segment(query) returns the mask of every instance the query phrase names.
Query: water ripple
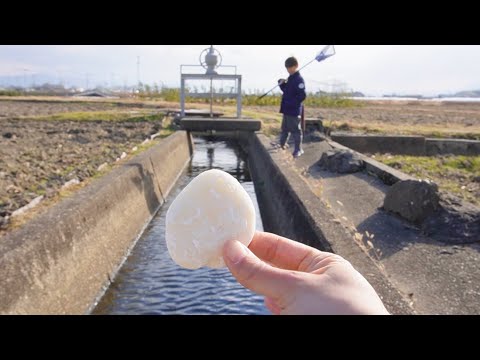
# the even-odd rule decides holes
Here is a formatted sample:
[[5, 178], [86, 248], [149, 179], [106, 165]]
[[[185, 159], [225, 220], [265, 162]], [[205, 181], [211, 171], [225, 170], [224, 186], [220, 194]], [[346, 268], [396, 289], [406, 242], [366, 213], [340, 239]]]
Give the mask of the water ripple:
[[254, 201], [257, 214], [257, 229], [262, 230], [262, 225], [253, 185], [244, 155], [238, 146], [224, 141], [211, 142], [195, 138], [195, 152], [187, 174], [180, 179], [164, 205], [149, 225], [110, 287], [93, 312], [93, 314], [147, 314], [151, 315], [180, 314], [269, 314], [263, 303], [263, 298], [244, 288], [233, 278], [227, 269], [214, 269], [202, 268], [194, 271], [181, 268], [174, 263], [168, 253], [164, 236], [165, 232], [165, 216], [170, 203], [183, 188], [197, 175], [203, 171], [213, 168], [222, 169], [238, 179]]

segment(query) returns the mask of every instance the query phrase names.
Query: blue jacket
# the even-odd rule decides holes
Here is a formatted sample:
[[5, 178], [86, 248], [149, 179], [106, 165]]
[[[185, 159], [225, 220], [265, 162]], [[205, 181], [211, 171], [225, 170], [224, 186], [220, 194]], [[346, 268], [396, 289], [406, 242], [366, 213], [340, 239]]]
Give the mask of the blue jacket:
[[302, 102], [306, 99], [305, 83], [303, 78], [298, 71], [288, 77], [287, 82], [279, 86], [283, 93], [281, 105], [280, 112], [286, 115], [295, 116], [299, 116], [301, 113]]

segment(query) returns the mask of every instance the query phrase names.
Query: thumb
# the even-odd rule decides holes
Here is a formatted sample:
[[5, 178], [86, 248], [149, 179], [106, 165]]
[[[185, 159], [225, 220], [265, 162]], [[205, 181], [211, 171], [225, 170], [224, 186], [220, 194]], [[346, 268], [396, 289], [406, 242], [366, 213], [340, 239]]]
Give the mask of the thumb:
[[241, 284], [245, 287], [259, 294], [275, 299], [280, 299], [290, 292], [294, 285], [295, 278], [292, 271], [287, 271], [273, 267], [262, 261], [256, 256], [244, 245], [237, 241], [229, 241], [224, 245], [223, 254], [225, 262], [232, 274], [237, 280]]

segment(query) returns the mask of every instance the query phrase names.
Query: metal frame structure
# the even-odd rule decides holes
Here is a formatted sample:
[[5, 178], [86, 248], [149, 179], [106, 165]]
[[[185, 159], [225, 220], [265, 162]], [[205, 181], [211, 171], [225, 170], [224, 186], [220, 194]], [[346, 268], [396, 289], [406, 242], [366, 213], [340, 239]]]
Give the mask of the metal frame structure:
[[[187, 96], [199, 98], [210, 98], [210, 117], [213, 117], [213, 97], [232, 98], [237, 98], [237, 118], [241, 118], [242, 106], [242, 89], [241, 91], [242, 76], [236, 73], [236, 66], [228, 65], [223, 65], [218, 68], [228, 67], [235, 68], [235, 74], [205, 74], [183, 73], [183, 67], [203, 67], [198, 65], [180, 65], [181, 81], [180, 103], [181, 111], [181, 116], [185, 117], [185, 101], [186, 95], [185, 91], [186, 89], [185, 85], [187, 80], [210, 80], [210, 93], [189, 93]], [[236, 91], [231, 93], [213, 93], [213, 80], [235, 80], [235, 87]]]

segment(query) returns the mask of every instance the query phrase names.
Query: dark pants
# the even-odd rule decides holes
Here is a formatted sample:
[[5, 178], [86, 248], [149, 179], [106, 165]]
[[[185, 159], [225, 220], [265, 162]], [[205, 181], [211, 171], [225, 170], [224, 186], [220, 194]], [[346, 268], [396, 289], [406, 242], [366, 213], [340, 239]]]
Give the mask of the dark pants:
[[302, 141], [302, 137], [301, 120], [300, 116], [295, 116], [283, 115], [281, 130], [280, 143], [281, 147], [285, 145], [290, 132], [292, 135], [294, 140], [295, 146], [294, 152], [300, 151]]

